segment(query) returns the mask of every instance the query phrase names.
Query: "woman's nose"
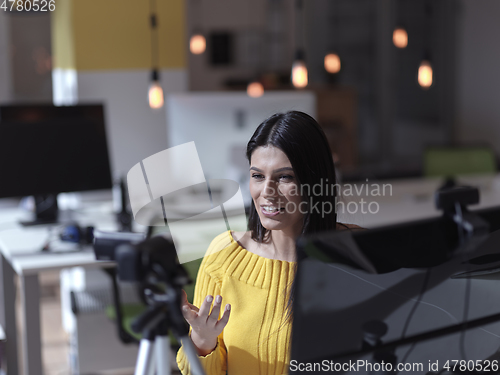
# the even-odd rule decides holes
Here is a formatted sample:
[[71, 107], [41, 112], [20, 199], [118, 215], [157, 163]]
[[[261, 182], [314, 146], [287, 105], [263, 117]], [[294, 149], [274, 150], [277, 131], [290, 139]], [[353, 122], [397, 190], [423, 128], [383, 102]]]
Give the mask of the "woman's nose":
[[276, 186], [272, 180], [266, 180], [263, 191], [263, 194], [264, 198], [275, 198], [276, 194]]

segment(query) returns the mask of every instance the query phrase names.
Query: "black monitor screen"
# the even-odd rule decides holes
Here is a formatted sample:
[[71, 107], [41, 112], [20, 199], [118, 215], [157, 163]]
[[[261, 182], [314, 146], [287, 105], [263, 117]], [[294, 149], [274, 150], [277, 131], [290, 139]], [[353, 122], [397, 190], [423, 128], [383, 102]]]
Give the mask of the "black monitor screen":
[[[387, 373], [397, 374], [443, 373], [446, 361], [461, 360], [480, 361], [497, 352], [500, 334], [498, 276], [500, 272], [500, 206], [471, 212], [489, 224], [490, 236], [477, 241], [469, 240], [471, 246], [457, 251], [458, 233], [456, 225], [451, 218], [439, 217], [369, 230], [324, 232], [306, 236], [299, 241], [299, 247], [308, 255], [301, 258], [298, 264], [293, 305], [293, 323], [290, 373], [340, 374], [349, 373], [360, 375], [386, 372], [368, 370], [377, 357], [388, 362], [387, 352], [367, 353], [368, 346], [377, 336], [385, 344], [432, 331], [435, 335], [420, 341], [412, 340], [392, 348], [396, 364], [411, 364], [410, 369], [404, 367]], [[488, 318], [482, 325], [473, 327], [460, 337], [463, 327], [455, 324]], [[441, 332], [435, 330], [451, 327], [456, 330]], [[386, 325], [387, 332], [380, 329], [380, 321]], [[369, 269], [372, 264], [376, 272]], [[354, 363], [352, 367], [344, 365]]]
[[0, 107], [0, 197], [12, 197], [110, 188], [112, 184], [107, 145], [103, 105], [83, 105], [59, 107], [51, 105], [14, 105]]

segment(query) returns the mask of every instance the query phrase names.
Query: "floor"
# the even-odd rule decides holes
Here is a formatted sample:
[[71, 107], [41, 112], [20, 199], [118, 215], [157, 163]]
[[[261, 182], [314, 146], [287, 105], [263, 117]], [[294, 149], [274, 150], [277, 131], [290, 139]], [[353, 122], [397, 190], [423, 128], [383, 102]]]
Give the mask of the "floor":
[[[40, 275], [41, 301], [42, 350], [42, 357], [45, 375], [70, 375], [71, 373], [69, 362], [69, 335], [63, 330], [61, 316], [60, 294], [59, 281], [59, 272], [47, 272]], [[134, 373], [134, 368], [102, 372], [101, 375], [128, 375]], [[18, 332], [22, 332], [21, 316], [17, 316]], [[19, 351], [21, 351], [22, 342], [19, 342]], [[17, 304], [21, 303], [18, 298]], [[17, 311], [21, 311], [18, 307]]]

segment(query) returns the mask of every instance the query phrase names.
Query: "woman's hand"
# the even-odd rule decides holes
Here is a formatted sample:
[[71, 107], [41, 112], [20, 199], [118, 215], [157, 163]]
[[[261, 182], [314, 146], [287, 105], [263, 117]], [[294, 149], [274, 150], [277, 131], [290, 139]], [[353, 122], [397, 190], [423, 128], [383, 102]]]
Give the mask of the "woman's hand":
[[211, 312], [210, 310], [214, 296], [208, 296], [204, 299], [200, 308], [199, 308], [188, 302], [186, 292], [183, 290], [182, 312], [184, 317], [192, 328], [191, 338], [197, 349], [199, 355], [205, 356], [213, 351], [217, 344], [217, 338], [228, 322], [230, 313], [230, 305], [226, 304], [222, 318], [218, 319], [223, 297], [218, 294], [215, 298], [215, 302]]

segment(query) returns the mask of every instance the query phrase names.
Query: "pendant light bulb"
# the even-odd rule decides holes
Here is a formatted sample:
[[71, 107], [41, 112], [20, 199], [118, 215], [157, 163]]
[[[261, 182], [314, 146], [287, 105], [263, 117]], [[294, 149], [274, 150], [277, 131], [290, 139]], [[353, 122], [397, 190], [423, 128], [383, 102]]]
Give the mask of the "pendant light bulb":
[[255, 98], [261, 97], [264, 93], [264, 89], [263, 84], [257, 81], [253, 81], [248, 84], [247, 88], [247, 92], [248, 96]]
[[402, 49], [406, 48], [408, 44], [408, 36], [407, 32], [403, 27], [399, 26], [394, 29], [393, 34], [393, 42], [396, 47]]
[[324, 64], [325, 70], [329, 73], [334, 74], [339, 72], [341, 68], [341, 61], [339, 55], [336, 53], [330, 53], [325, 56], [324, 60]]
[[420, 65], [418, 71], [418, 82], [420, 86], [424, 89], [427, 89], [432, 85], [433, 81], [433, 70], [431, 65], [429, 61], [427, 60], [423, 60]]
[[307, 68], [303, 60], [298, 60], [293, 63], [292, 70], [292, 82], [295, 88], [303, 88], [307, 86], [308, 82], [308, 75]]
[[158, 73], [155, 69], [152, 74], [152, 80], [149, 86], [148, 94], [149, 104], [150, 108], [157, 109], [163, 107], [164, 101], [163, 91], [159, 81]]
[[303, 88], [307, 86], [308, 82], [308, 73], [306, 65], [304, 59], [304, 53], [300, 50], [298, 50], [295, 59], [292, 66], [292, 83], [295, 88]]
[[204, 36], [200, 33], [196, 33], [191, 36], [190, 43], [190, 49], [191, 53], [196, 54], [196, 55], [204, 53], [206, 49], [206, 40]]

